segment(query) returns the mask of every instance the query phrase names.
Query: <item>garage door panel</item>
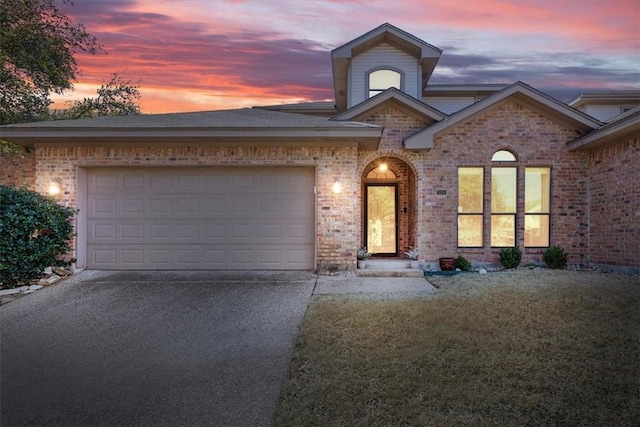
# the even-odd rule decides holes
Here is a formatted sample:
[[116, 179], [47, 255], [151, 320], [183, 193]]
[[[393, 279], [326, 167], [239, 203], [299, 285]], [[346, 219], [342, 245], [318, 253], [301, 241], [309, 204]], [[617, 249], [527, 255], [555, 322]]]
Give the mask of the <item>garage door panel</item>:
[[186, 269], [282, 269], [284, 264], [290, 269], [308, 269], [309, 263], [313, 262], [313, 251], [303, 246], [284, 249], [269, 247], [239, 248], [233, 247], [227, 249], [200, 247], [198, 249], [173, 247], [169, 249], [150, 249], [144, 246], [94, 250], [90, 261], [95, 269], [146, 269], [151, 268], [161, 270]]
[[315, 263], [315, 200], [314, 189], [315, 177], [313, 168], [292, 168], [221, 167], [217, 168], [144, 168], [134, 171], [123, 168], [89, 169], [87, 202], [87, 263], [89, 268], [117, 269], [311, 269]]

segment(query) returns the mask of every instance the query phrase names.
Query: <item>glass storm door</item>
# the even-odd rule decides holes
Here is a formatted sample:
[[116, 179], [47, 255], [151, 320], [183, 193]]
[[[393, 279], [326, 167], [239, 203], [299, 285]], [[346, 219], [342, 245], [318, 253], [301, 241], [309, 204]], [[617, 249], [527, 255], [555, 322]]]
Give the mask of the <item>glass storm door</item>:
[[365, 212], [366, 232], [366, 243], [368, 251], [378, 255], [397, 256], [398, 252], [397, 247], [397, 184], [366, 184], [365, 199], [366, 208]]

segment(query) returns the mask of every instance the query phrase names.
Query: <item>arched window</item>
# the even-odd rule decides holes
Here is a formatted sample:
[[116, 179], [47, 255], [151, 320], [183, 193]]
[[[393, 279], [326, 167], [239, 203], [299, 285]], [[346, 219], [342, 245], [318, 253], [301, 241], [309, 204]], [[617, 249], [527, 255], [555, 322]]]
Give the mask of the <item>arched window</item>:
[[516, 161], [516, 158], [514, 154], [507, 150], [500, 150], [496, 152], [495, 152], [491, 159], [492, 161], [501, 162], [505, 162]]
[[394, 180], [397, 179], [396, 174], [391, 171], [388, 167], [379, 166], [371, 171], [367, 174], [366, 179], [390, 180]]
[[[507, 150], [499, 150], [490, 158], [493, 163], [490, 169], [490, 186], [486, 191], [483, 185], [485, 180], [483, 167], [458, 167], [458, 247], [484, 247], [484, 213], [486, 209], [482, 202], [485, 198], [485, 191], [490, 192], [489, 214], [491, 219], [489, 238], [491, 247], [512, 247], [517, 245], [519, 233], [524, 233], [524, 247], [546, 247], [550, 246], [551, 182], [551, 168], [539, 166], [523, 168], [514, 163], [517, 159], [515, 154]], [[518, 224], [517, 218], [518, 213], [524, 214], [524, 224]], [[522, 186], [519, 182], [524, 176], [524, 196], [518, 192]]]
[[380, 69], [373, 71], [368, 74], [368, 98], [372, 97], [392, 87], [401, 90], [402, 86], [402, 73], [392, 69]]

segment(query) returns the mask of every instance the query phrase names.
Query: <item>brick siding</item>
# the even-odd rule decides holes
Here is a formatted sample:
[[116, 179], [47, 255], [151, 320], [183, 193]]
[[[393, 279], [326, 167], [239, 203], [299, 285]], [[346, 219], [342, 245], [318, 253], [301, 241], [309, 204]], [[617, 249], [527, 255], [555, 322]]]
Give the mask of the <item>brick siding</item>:
[[[425, 167], [425, 176], [429, 184], [422, 187], [419, 199], [424, 200], [428, 206], [422, 228], [421, 240], [433, 259], [443, 256], [455, 256], [460, 253], [473, 262], [499, 262], [499, 249], [490, 247], [491, 204], [490, 189], [491, 156], [498, 150], [505, 149], [515, 153], [517, 160], [508, 164], [517, 167], [518, 186], [517, 190], [516, 243], [523, 251], [523, 262], [540, 262], [544, 249], [524, 248], [524, 167], [550, 167], [552, 175], [551, 182], [551, 227], [550, 244], [562, 246], [569, 254], [569, 262], [585, 262], [588, 249], [586, 231], [580, 228], [579, 224], [587, 220], [585, 198], [581, 193], [584, 189], [580, 186], [581, 155], [567, 150], [566, 143], [577, 136], [576, 132], [509, 99], [491, 109], [474, 116], [435, 138], [434, 147], [429, 153]], [[457, 249], [457, 169], [461, 166], [484, 166], [484, 247], [479, 249]], [[437, 187], [447, 190], [447, 197], [439, 197], [434, 194]]]
[[[552, 171], [551, 208], [551, 244], [563, 246], [570, 253], [570, 262], [586, 261], [587, 253], [588, 231], [578, 226], [587, 219], [585, 197], [581, 195], [580, 174], [584, 167], [580, 154], [569, 152], [565, 144], [577, 136], [576, 132], [513, 101], [505, 101], [436, 137], [432, 150], [414, 152], [404, 151], [401, 144], [403, 139], [428, 125], [426, 119], [420, 119], [392, 106], [382, 108], [361, 121], [383, 125], [385, 130], [378, 153], [361, 150], [358, 156], [363, 178], [371, 167], [371, 162], [392, 154], [407, 164], [407, 170], [416, 170], [415, 174], [405, 174], [407, 194], [400, 207], [409, 206], [406, 224], [400, 223], [401, 253], [409, 246], [417, 246], [421, 252], [421, 259], [435, 263], [439, 257], [463, 255], [473, 262], [499, 262], [499, 249], [490, 247], [490, 193], [491, 156], [500, 149], [506, 149], [517, 155], [517, 161], [509, 165], [518, 167], [518, 187], [517, 244], [524, 251], [523, 262], [540, 262], [543, 249], [524, 248], [524, 167], [529, 166], [550, 167]], [[485, 168], [484, 247], [479, 249], [457, 248], [457, 170], [458, 166], [481, 166]], [[437, 195], [437, 190], [446, 190], [446, 196]]]
[[640, 166], [640, 136], [634, 136], [588, 154], [588, 175], [590, 206], [589, 234], [590, 238], [590, 262], [600, 265], [622, 267], [633, 267], [640, 272]]
[[[61, 203], [68, 206], [76, 206], [76, 165], [87, 167], [112, 166], [159, 166], [164, 165], [179, 166], [230, 165], [278, 165], [315, 166], [317, 170], [317, 229], [317, 266], [320, 271], [327, 272], [355, 269], [355, 253], [358, 246], [360, 207], [359, 203], [360, 185], [357, 167], [357, 147], [194, 147], [172, 148], [134, 147], [45, 147], [36, 149], [37, 165], [36, 190], [44, 193], [52, 180], [60, 183], [62, 188]], [[343, 188], [342, 194], [335, 194], [330, 190], [336, 178], [341, 181]]]
[[[348, 147], [41, 147], [23, 157], [2, 156], [2, 183], [24, 184], [44, 193], [52, 180], [62, 185], [61, 204], [76, 206], [76, 167], [120, 166], [277, 165], [315, 166], [317, 173], [316, 251], [318, 269], [324, 273], [355, 269], [355, 249], [364, 243], [363, 193], [366, 174], [384, 159], [399, 179], [399, 250], [401, 254], [410, 247], [420, 248], [422, 261], [436, 262], [439, 257], [462, 254], [472, 262], [499, 262], [499, 249], [490, 247], [490, 179], [491, 157], [497, 150], [507, 149], [517, 156], [518, 184], [517, 244], [524, 252], [523, 262], [540, 262], [543, 249], [524, 248], [524, 167], [551, 167], [551, 245], [561, 245], [569, 254], [569, 263], [590, 262], [609, 265], [640, 266], [639, 227], [640, 219], [640, 178], [637, 166], [640, 161], [640, 144], [637, 136], [609, 147], [589, 153], [569, 152], [565, 144], [577, 136], [577, 132], [512, 100], [506, 100], [435, 137], [433, 150], [405, 151], [402, 147], [402, 140], [430, 124], [430, 120], [388, 104], [357, 120], [384, 126], [384, 133], [378, 150], [367, 150]], [[476, 249], [458, 249], [457, 242], [457, 169], [461, 166], [482, 166], [485, 172], [484, 247]], [[337, 178], [344, 186], [341, 194], [333, 194], [330, 187]], [[446, 190], [446, 195], [436, 195], [438, 189]]]
[[19, 187], [25, 186], [30, 189], [35, 188], [35, 154], [23, 151], [19, 154], [0, 154], [0, 185], [6, 185], [13, 184]]

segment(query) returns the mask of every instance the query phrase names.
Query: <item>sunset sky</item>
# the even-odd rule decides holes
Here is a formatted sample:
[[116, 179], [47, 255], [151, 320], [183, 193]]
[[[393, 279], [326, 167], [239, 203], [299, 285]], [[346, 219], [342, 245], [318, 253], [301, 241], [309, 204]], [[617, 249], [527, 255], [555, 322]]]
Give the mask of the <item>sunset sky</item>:
[[640, 89], [640, 0], [400, 0], [392, 1], [246, 0], [76, 0], [74, 5], [59, 4], [77, 23], [83, 23], [91, 34], [96, 35], [104, 50], [96, 55], [76, 54], [82, 72], [73, 91], [64, 98], [93, 96], [101, 83], [109, 80], [111, 73], [118, 72], [123, 79], [139, 83], [142, 95], [140, 105], [144, 113], [211, 110], [333, 99], [330, 51], [386, 22], [390, 23], [444, 50], [430, 83], [510, 83], [520, 80], [565, 102], [583, 91]]

